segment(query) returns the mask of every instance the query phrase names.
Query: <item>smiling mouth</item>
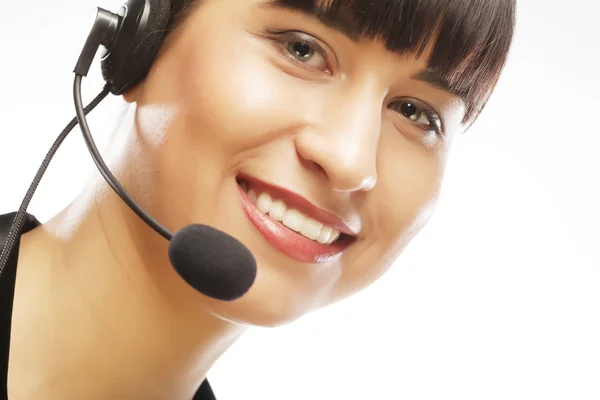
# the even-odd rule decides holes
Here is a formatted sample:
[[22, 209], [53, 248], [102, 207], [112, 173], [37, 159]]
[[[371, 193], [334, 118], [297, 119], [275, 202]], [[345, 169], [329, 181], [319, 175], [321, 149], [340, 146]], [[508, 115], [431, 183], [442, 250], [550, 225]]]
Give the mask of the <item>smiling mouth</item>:
[[327, 262], [342, 252], [355, 241], [356, 237], [348, 232], [348, 229], [337, 218], [317, 209], [305, 200], [292, 193], [271, 186], [256, 180], [238, 177], [237, 181], [243, 207], [250, 220], [268, 242], [281, 252], [298, 261], [306, 263], [322, 263]]

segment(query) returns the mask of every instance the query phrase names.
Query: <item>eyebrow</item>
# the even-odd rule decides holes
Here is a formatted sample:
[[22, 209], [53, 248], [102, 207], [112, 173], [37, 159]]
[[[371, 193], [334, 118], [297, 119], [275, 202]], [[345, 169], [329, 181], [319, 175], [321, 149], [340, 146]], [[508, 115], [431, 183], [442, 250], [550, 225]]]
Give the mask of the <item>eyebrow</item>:
[[262, 7], [285, 11], [289, 11], [303, 15], [317, 20], [323, 25], [345, 36], [354, 42], [358, 42], [361, 36], [360, 31], [351, 21], [344, 20], [341, 16], [336, 13], [331, 13], [324, 7], [314, 4], [313, 0], [270, 0], [262, 3]]
[[432, 87], [437, 89], [448, 93], [456, 97], [461, 100], [465, 104], [467, 104], [467, 101], [465, 97], [455, 89], [453, 89], [441, 75], [435, 71], [431, 69], [423, 69], [410, 76], [410, 79], [416, 80], [427, 84]]
[[[340, 13], [333, 13], [329, 12], [323, 7], [315, 4], [315, 0], [269, 0], [262, 3], [261, 7], [269, 9], [285, 11], [290, 11], [316, 20], [326, 27], [331, 29], [343, 35], [353, 42], [358, 43], [361, 38], [361, 31], [355, 24], [348, 20], [341, 17]], [[448, 93], [459, 98], [462, 102], [466, 104], [466, 99], [459, 93], [451, 87], [441, 75], [430, 69], [424, 69], [410, 76], [411, 79], [422, 82], [434, 88]]]

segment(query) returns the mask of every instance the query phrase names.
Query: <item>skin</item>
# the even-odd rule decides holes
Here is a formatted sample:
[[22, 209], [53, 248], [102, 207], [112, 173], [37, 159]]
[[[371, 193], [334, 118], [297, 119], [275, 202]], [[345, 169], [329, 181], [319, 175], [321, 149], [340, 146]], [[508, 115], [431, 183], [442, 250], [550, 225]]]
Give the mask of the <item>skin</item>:
[[[452, 141], [460, 130], [464, 107], [457, 97], [409, 77], [425, 67], [427, 52], [420, 58], [390, 54], [376, 41], [355, 42], [312, 19], [288, 11], [265, 9], [258, 0], [205, 0], [167, 43], [146, 80], [124, 96], [130, 107], [120, 123], [105, 159], [115, 175], [144, 208], [173, 232], [190, 223], [209, 224], [241, 240], [256, 256], [259, 276], [246, 296], [232, 302], [215, 301], [195, 292], [174, 271], [167, 258], [167, 242], [141, 223], [96, 173], [84, 193], [56, 217], [23, 237], [16, 284], [9, 373], [10, 399], [118, 398], [139, 399], [190, 399], [215, 361], [250, 325], [273, 326], [288, 323], [316, 309], [350, 296], [379, 278], [426, 223], [435, 207]], [[235, 179], [241, 172], [299, 193], [314, 204], [341, 217], [360, 232], [352, 245], [330, 263], [309, 265], [292, 260], [267, 243], [243, 213]], [[300, 40], [289, 35], [269, 35], [268, 29], [303, 31], [318, 38], [326, 53], [301, 62], [287, 51], [287, 42]], [[427, 120], [412, 121], [396, 110], [408, 99], [416, 99], [434, 109], [444, 123], [443, 137], [431, 132]]]

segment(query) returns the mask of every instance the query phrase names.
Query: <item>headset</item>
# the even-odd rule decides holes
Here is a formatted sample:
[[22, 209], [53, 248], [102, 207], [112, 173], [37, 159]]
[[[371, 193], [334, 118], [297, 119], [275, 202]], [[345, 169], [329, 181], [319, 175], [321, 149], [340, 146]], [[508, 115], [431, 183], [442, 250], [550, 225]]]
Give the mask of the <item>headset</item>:
[[166, 36], [169, 24], [182, 9], [187, 2], [180, 0], [128, 0], [116, 14], [98, 7], [86, 42], [74, 70], [76, 75], [87, 76], [90, 66], [97, 51], [100, 46], [104, 46], [101, 62], [102, 75], [112, 94], [119, 95], [130, 89], [144, 79], [156, 58]]
[[[15, 217], [0, 257], [0, 275], [25, 223], [26, 211], [36, 189], [52, 158], [70, 131], [78, 123], [89, 151], [97, 167], [107, 182], [128, 206], [149, 226], [169, 242], [169, 258], [174, 268], [185, 281], [196, 290], [208, 296], [225, 301], [235, 300], [245, 294], [253, 284], [256, 276], [256, 262], [251, 252], [238, 240], [209, 226], [198, 224], [189, 225], [174, 234], [145, 212], [119, 183], [104, 162], [93, 140], [85, 116], [95, 108], [109, 93], [120, 95], [132, 88], [146, 77], [162, 46], [171, 22], [189, 4], [190, 0], [127, 0], [117, 14], [98, 7], [93, 16], [90, 30], [74, 70], [75, 76], [73, 91], [76, 112], [76, 116], [58, 137], [47, 154], [30, 187]], [[102, 46], [101, 71], [106, 83], [103, 90], [87, 107], [83, 107], [81, 96], [81, 79], [87, 76], [94, 58]]]

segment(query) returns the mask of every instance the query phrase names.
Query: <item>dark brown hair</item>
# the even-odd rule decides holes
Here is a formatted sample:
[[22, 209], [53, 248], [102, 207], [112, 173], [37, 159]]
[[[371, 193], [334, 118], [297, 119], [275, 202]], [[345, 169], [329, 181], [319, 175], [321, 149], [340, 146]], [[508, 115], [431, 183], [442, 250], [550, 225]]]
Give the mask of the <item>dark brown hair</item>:
[[[516, 0], [272, 0], [271, 3], [309, 14], [316, 15], [335, 24], [353, 26], [359, 37], [382, 41], [388, 50], [395, 53], [421, 55], [428, 44], [434, 43], [428, 62], [428, 75], [463, 99], [467, 105], [464, 122], [472, 122], [481, 112], [498, 80], [508, 55], [515, 27]], [[172, 30], [178, 25], [191, 7], [197, 5], [201, 0], [172, 0]]]

